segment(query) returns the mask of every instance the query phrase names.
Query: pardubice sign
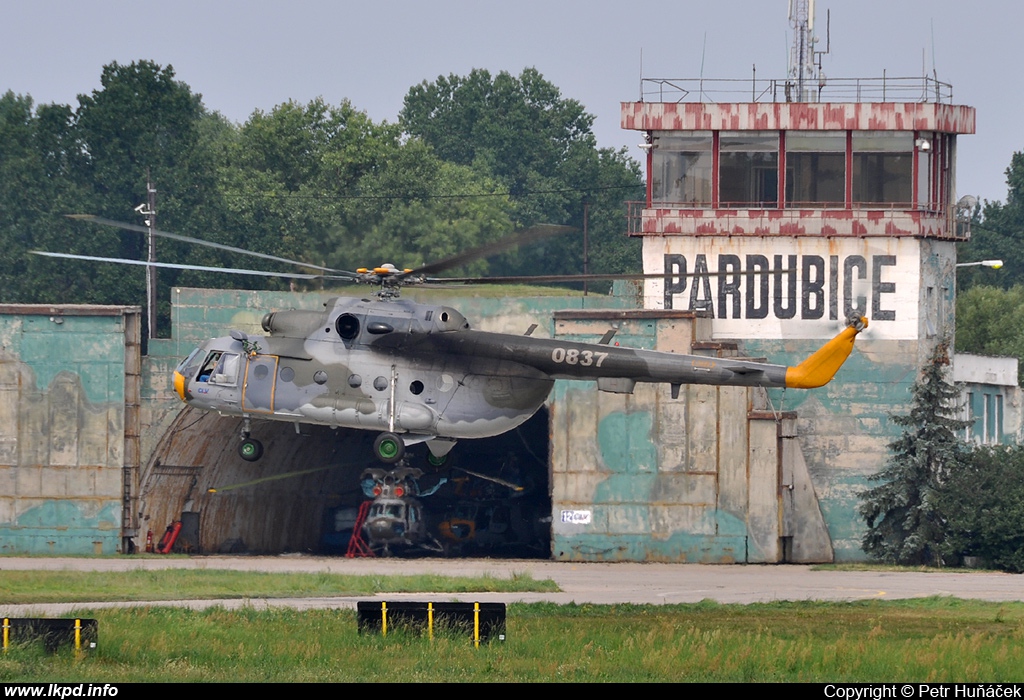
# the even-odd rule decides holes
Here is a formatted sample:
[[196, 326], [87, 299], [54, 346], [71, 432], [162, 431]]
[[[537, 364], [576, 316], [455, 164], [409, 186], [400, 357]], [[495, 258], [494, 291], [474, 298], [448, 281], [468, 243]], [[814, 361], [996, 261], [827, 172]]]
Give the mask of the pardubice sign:
[[910, 339], [919, 336], [921, 269], [919, 242], [912, 238], [884, 239], [791, 239], [706, 237], [657, 239], [658, 246], [645, 240], [645, 272], [666, 272], [666, 279], [647, 282], [644, 299], [648, 308], [704, 310], [714, 319], [713, 331], [715, 338], [827, 338], [835, 334], [835, 328], [853, 312], [869, 317], [873, 338]]

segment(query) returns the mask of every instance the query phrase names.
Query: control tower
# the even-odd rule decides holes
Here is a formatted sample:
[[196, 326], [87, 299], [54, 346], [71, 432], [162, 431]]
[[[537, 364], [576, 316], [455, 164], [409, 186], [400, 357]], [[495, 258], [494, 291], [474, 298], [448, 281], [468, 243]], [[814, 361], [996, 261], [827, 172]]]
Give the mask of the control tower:
[[910, 385], [937, 343], [954, 335], [956, 241], [966, 240], [968, 211], [958, 205], [955, 182], [957, 136], [975, 132], [975, 109], [954, 103], [952, 86], [933, 77], [825, 78], [813, 34], [813, 7], [805, 0], [790, 7], [795, 34], [790, 69], [785, 79], [714, 80], [702, 79], [643, 79], [640, 101], [621, 103], [621, 127], [638, 131], [646, 154], [647, 198], [630, 206], [630, 234], [642, 238], [644, 272], [666, 274], [645, 284], [644, 308], [693, 312], [709, 320], [711, 341], [736, 341], [742, 354], [795, 364], [856, 314], [869, 317], [870, 327], [857, 341], [857, 350], [830, 385], [810, 392], [765, 392], [763, 409], [794, 416], [789, 437], [799, 443], [837, 560], [862, 559], [858, 494], [888, 458], [887, 445], [900, 432], [888, 416], [906, 411]]

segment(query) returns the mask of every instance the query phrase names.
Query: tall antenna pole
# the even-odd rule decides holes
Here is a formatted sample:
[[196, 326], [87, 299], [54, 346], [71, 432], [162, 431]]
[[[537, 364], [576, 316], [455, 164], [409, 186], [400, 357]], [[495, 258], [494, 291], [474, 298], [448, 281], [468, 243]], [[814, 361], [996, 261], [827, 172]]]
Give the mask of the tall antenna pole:
[[789, 9], [790, 23], [794, 31], [793, 44], [791, 49], [789, 71], [790, 83], [796, 90], [792, 94], [794, 101], [802, 102], [809, 101], [810, 87], [815, 84], [816, 73], [814, 45], [816, 41], [814, 34], [814, 0], [790, 0]]
[[[150, 169], [147, 167], [147, 203], [135, 209], [146, 217], [145, 223], [149, 230], [147, 261], [151, 263], [156, 262], [155, 239], [154, 232], [156, 228], [156, 209], [155, 205], [156, 191], [151, 180]], [[157, 268], [149, 264], [146, 275], [147, 309], [147, 322], [148, 338], [157, 338]]]
[[[583, 263], [584, 275], [589, 274], [589, 254], [588, 225], [589, 201], [585, 199], [583, 204], [584, 208], [583, 225]], [[586, 297], [588, 293], [588, 285], [586, 280], [583, 281], [583, 293]]]

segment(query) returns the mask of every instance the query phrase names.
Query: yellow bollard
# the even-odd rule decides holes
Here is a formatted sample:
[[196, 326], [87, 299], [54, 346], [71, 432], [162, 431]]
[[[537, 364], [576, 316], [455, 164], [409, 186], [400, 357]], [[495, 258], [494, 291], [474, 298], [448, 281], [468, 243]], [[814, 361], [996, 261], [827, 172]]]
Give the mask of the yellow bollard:
[[428, 636], [429, 640], [433, 641], [433, 607], [432, 602], [428, 602]]
[[2, 648], [4, 653], [8, 652], [9, 644], [9, 631], [10, 627], [9, 618], [4, 618], [3, 622], [2, 641]]
[[382, 636], [386, 637], [387, 631], [387, 615], [386, 602], [382, 602], [382, 611], [381, 615], [382, 623]]
[[479, 602], [474, 602], [474, 639], [475, 647], [479, 649], [480, 639], [480, 632], [479, 621], [480, 607]]

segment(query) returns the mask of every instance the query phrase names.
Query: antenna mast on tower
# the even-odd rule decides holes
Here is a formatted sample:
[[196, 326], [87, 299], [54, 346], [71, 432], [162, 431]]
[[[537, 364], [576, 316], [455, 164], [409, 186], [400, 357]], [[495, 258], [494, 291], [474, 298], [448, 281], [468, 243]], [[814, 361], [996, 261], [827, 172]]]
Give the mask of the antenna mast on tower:
[[794, 32], [793, 44], [791, 48], [789, 64], [789, 83], [787, 92], [791, 101], [805, 102], [814, 100], [813, 88], [819, 90], [824, 87], [825, 77], [820, 64], [820, 55], [828, 52], [828, 48], [823, 52], [816, 51], [815, 47], [818, 40], [814, 33], [815, 0], [789, 0], [789, 20]]

